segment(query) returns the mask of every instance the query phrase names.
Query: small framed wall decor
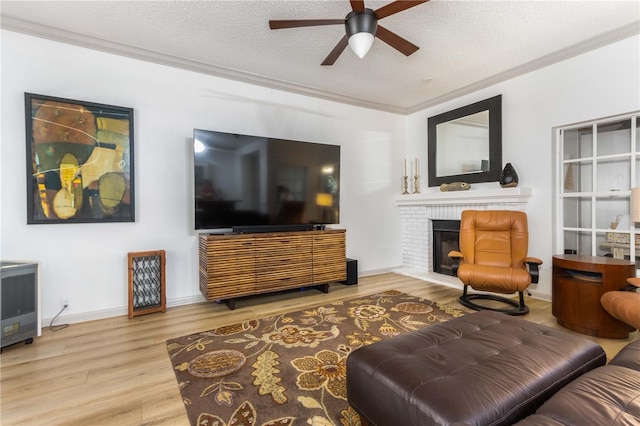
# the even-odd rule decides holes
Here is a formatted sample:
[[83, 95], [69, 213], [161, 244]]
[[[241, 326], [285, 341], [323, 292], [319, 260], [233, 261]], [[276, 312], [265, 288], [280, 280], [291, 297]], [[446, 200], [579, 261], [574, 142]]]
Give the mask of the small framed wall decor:
[[165, 279], [165, 250], [155, 250], [157, 251], [137, 252], [132, 252], [128, 253], [128, 288], [129, 300], [128, 319], [134, 318], [134, 316], [156, 312], [166, 312]]
[[27, 168], [27, 224], [114, 222], [135, 222], [134, 149], [133, 109], [41, 95], [25, 93]]

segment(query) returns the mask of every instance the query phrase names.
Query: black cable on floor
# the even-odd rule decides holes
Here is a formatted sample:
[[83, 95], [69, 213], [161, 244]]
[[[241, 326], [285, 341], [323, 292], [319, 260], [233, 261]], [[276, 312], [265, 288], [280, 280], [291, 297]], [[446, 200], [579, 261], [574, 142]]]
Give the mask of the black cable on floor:
[[61, 324], [54, 327], [53, 324], [53, 323], [58, 316], [66, 309], [66, 306], [65, 306], [52, 318], [49, 328], [53, 331], [55, 332], [63, 329], [68, 327], [70, 325], [68, 324]]

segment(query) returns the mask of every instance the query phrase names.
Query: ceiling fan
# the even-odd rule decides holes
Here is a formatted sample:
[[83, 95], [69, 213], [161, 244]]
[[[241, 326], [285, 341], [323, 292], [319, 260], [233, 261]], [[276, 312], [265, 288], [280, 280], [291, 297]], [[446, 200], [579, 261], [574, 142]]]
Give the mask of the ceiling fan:
[[350, 0], [352, 11], [343, 19], [314, 19], [292, 20], [270, 20], [269, 25], [271, 30], [280, 29], [313, 26], [345, 24], [346, 33], [324, 60], [321, 65], [333, 65], [348, 44], [358, 57], [363, 58], [372, 46], [375, 37], [377, 37], [406, 56], [413, 54], [419, 47], [378, 24], [379, 20], [423, 3], [429, 0], [411, 1], [399, 0], [388, 4], [376, 10], [365, 8], [364, 0]]

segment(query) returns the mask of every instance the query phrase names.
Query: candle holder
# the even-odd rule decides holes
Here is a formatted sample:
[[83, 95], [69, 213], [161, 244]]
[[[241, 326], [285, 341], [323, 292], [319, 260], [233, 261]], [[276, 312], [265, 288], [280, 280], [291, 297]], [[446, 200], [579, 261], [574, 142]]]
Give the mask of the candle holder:
[[403, 178], [403, 190], [402, 194], [405, 195], [409, 194], [408, 187], [408, 176], [405, 175]]
[[420, 180], [420, 176], [416, 174], [415, 176], [414, 174], [414, 189], [413, 193], [415, 194], [419, 194], [420, 193], [419, 184]]

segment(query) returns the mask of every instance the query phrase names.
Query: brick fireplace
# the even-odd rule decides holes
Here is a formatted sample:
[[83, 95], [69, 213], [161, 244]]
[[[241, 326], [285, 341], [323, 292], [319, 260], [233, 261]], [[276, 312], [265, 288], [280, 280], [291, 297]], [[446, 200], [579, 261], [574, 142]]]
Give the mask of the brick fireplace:
[[470, 190], [450, 192], [428, 192], [421, 194], [415, 194], [396, 196], [396, 202], [400, 211], [402, 239], [402, 273], [422, 276], [440, 281], [450, 282], [452, 277], [434, 272], [433, 255], [433, 241], [432, 220], [459, 220], [463, 210], [473, 209], [478, 210], [525, 210], [526, 204], [531, 195], [531, 188], [521, 188], [477, 189], [473, 186]]

